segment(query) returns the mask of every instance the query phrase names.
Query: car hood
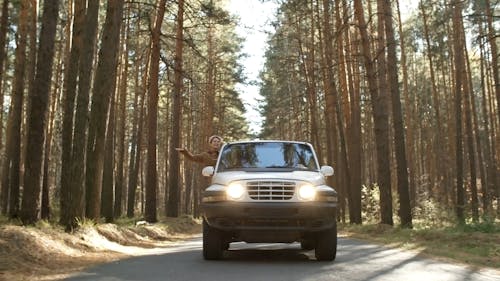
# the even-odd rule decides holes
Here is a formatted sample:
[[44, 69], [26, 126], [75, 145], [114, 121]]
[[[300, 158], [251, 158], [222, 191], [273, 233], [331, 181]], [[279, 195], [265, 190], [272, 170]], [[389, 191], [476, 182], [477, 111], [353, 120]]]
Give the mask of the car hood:
[[325, 179], [323, 175], [319, 172], [305, 171], [281, 172], [256, 172], [234, 171], [224, 172], [217, 173], [213, 176], [212, 180], [212, 184], [228, 185], [230, 183], [234, 181], [262, 180], [284, 180], [301, 181], [305, 181], [309, 182], [314, 185], [320, 185], [325, 184]]

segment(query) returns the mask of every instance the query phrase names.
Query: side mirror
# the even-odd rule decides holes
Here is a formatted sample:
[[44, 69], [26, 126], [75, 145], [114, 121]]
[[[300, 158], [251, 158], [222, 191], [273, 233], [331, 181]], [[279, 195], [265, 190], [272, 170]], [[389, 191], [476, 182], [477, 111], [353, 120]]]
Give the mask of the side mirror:
[[326, 177], [334, 175], [334, 171], [333, 167], [329, 166], [322, 166], [320, 170], [321, 173]]
[[208, 167], [204, 167], [202, 171], [202, 175], [206, 177], [208, 177], [213, 176], [213, 175], [215, 171], [213, 166], [206, 166]]

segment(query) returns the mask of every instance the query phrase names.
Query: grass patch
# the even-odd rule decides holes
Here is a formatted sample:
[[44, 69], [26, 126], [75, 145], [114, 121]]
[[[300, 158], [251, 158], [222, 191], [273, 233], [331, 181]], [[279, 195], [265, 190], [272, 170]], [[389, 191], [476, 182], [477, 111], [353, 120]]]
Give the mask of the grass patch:
[[378, 224], [358, 225], [343, 225], [338, 229], [342, 232], [345, 232], [347, 236], [368, 240], [378, 243], [395, 247], [399, 247], [410, 250], [417, 250], [425, 254], [452, 259], [456, 261], [476, 266], [483, 266], [496, 268], [500, 268], [500, 222], [486, 222], [457, 226], [438, 226], [430, 227], [427, 225], [415, 223], [413, 229], [407, 229]]

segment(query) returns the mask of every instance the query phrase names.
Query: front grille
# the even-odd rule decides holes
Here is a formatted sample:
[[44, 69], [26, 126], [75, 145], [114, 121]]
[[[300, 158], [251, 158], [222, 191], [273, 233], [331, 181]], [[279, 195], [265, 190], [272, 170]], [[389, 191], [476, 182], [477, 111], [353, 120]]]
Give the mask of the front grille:
[[266, 201], [275, 200], [279, 201], [284, 200], [289, 200], [293, 197], [295, 190], [295, 183], [287, 181], [248, 181], [247, 184], [247, 190], [250, 198], [254, 200]]

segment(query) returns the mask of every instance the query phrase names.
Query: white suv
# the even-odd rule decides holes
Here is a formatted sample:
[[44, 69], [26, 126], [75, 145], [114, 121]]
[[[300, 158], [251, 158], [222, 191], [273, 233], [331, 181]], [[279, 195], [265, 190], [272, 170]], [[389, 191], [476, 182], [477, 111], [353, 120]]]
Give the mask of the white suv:
[[334, 260], [336, 255], [337, 241], [336, 213], [337, 203], [337, 192], [325, 183], [325, 177], [333, 175], [333, 168], [329, 166], [320, 167], [313, 148], [309, 143], [290, 141], [262, 141], [228, 142], [222, 148], [216, 166], [203, 168], [203, 176], [212, 176], [211, 185], [204, 191], [201, 206], [203, 221], [203, 255], [206, 260], [221, 259], [224, 251], [228, 249], [231, 242], [242, 241], [249, 243], [285, 243], [300, 242], [303, 250], [315, 250], [316, 260]]

